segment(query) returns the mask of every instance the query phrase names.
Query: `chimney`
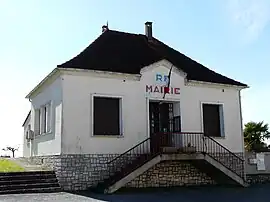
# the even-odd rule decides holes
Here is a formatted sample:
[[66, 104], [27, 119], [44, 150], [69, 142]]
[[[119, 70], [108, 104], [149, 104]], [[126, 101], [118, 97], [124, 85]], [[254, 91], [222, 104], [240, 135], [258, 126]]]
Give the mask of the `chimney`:
[[145, 24], [145, 35], [147, 36], [148, 40], [151, 40], [152, 38], [152, 22], [148, 22], [148, 20]]

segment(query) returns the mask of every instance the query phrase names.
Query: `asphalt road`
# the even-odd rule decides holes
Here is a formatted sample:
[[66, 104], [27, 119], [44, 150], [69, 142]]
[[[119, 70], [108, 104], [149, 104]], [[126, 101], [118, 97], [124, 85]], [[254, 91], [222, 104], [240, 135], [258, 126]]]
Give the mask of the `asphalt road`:
[[61, 192], [62, 193], [52, 193], [32, 194], [10, 195], [0, 195], [0, 202], [18, 202], [16, 201], [25, 202], [43, 202], [47, 201], [54, 202], [54, 201], [61, 202], [124, 202], [180, 202], [195, 202], [199, 201], [216, 202], [270, 202], [270, 185], [261, 185], [259, 186], [255, 186], [248, 188], [222, 188], [218, 187], [204, 188], [181, 188], [172, 190], [162, 191], [161, 190], [142, 193], [123, 193], [111, 195], [102, 195], [87, 193], [74, 194]]

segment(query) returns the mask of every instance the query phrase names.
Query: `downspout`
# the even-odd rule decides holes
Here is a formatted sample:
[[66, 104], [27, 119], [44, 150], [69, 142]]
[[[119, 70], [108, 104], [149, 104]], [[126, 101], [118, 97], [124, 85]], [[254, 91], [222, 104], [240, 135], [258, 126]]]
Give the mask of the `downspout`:
[[[33, 137], [33, 141], [31, 138], [30, 141], [30, 149], [29, 154], [30, 152], [30, 156], [31, 158], [33, 153], [32, 150], [33, 152], [33, 147], [34, 143], [33, 142], [35, 139], [35, 133], [34, 133]], [[30, 123], [31, 123], [30, 127], [32, 124], [32, 116], [33, 118], [32, 113], [32, 105], [31, 107], [30, 118]], [[31, 131], [32, 129], [34, 132], [35, 127], [34, 128], [35, 124], [33, 124], [33, 127], [31, 127]], [[32, 101], [29, 97], [28, 99], [31, 104], [32, 102]]]
[[242, 145], [243, 151], [244, 167], [244, 180], [246, 180], [246, 160], [245, 156], [246, 158], [245, 151], [244, 137], [243, 128], [243, 124], [242, 111], [241, 96], [241, 88], [238, 92], [240, 112], [240, 117], [241, 129]]

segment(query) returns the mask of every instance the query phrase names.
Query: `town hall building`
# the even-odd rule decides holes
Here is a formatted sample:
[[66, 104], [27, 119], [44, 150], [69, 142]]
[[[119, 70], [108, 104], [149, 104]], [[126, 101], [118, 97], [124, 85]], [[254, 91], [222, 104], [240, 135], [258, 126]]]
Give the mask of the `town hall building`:
[[[107, 26], [103, 26], [101, 35], [79, 54], [66, 62], [59, 65], [38, 84], [26, 97], [31, 102], [31, 109], [23, 125], [24, 129], [24, 157], [32, 160], [36, 163], [49, 165], [55, 170], [60, 183], [64, 190], [81, 190], [96, 187], [110, 193], [124, 187], [149, 187], [174, 186], [223, 183], [225, 178], [240, 185], [245, 186], [245, 177], [243, 156], [244, 148], [240, 92], [248, 86], [211, 70], [158, 40], [154, 37], [151, 22], [145, 22], [145, 34], [135, 34], [111, 30]], [[159, 173], [166, 178], [157, 177], [154, 173]], [[177, 172], [167, 171], [173, 166]]]

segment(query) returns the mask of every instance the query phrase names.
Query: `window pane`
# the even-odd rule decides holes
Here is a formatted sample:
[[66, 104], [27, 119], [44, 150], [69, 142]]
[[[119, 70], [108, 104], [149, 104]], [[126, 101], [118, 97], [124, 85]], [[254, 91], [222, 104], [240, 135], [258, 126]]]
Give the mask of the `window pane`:
[[39, 127], [40, 129], [40, 133], [41, 135], [44, 129], [43, 128], [43, 116], [42, 115], [44, 112], [43, 108], [41, 108], [39, 113], [40, 117], [39, 121], [40, 125]]
[[203, 104], [203, 119], [204, 131], [205, 135], [212, 136], [216, 137], [221, 136], [220, 125], [220, 124], [219, 105], [211, 104]]
[[120, 107], [119, 109], [120, 99], [118, 98], [114, 98], [98, 97], [94, 97], [94, 135], [120, 135]]
[[42, 132], [47, 132], [47, 128], [48, 114], [48, 109], [46, 105], [44, 108], [44, 129], [43, 127], [44, 131]]
[[37, 109], [35, 111], [35, 123], [34, 127], [35, 135], [39, 135], [40, 133], [40, 111], [41, 110]]
[[52, 113], [51, 109], [52, 111], [51, 104], [51, 103], [47, 105], [47, 125], [46, 123], [47, 127], [47, 130], [46, 128], [47, 132], [50, 132], [51, 130], [51, 120], [52, 118], [51, 111]]

